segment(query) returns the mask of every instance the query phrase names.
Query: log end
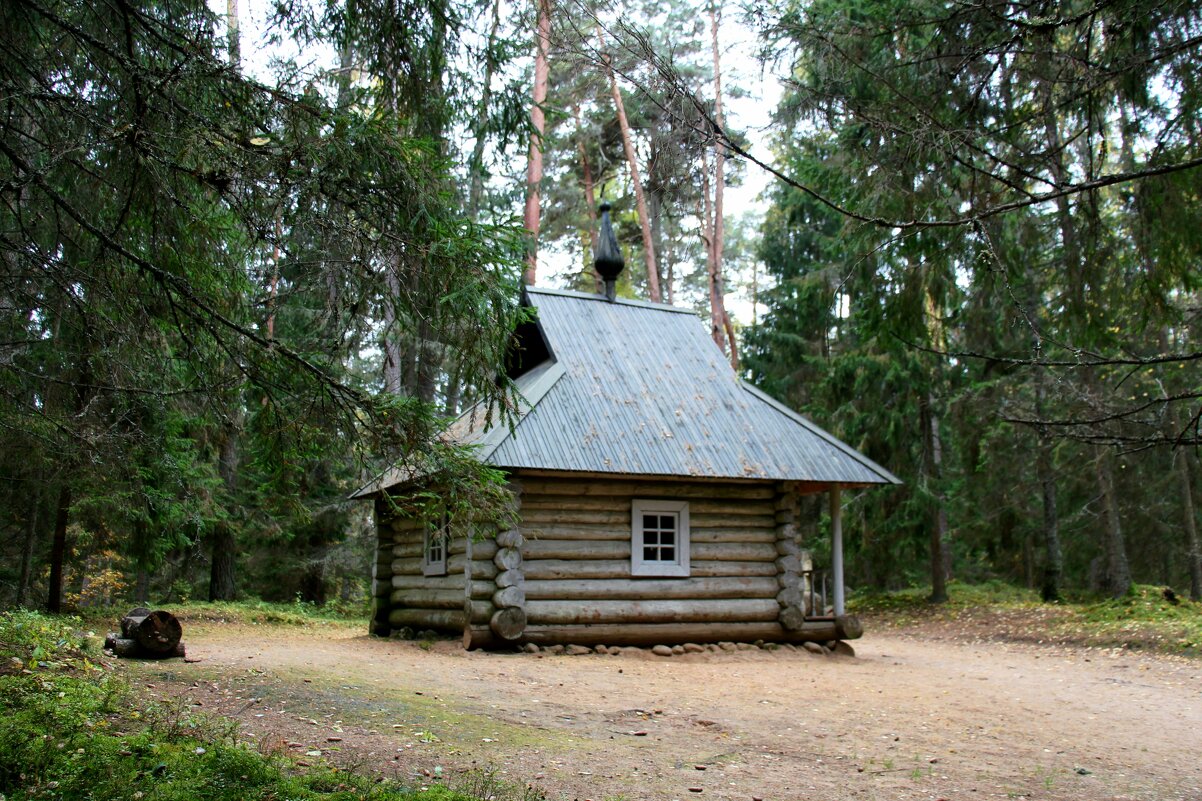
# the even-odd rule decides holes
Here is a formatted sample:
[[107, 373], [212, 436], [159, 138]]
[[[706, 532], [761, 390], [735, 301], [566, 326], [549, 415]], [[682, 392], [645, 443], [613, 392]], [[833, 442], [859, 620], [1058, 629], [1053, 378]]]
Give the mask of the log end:
[[837, 638], [841, 640], [857, 639], [863, 636], [863, 627], [861, 622], [857, 616], [851, 615], [842, 615], [835, 618]]

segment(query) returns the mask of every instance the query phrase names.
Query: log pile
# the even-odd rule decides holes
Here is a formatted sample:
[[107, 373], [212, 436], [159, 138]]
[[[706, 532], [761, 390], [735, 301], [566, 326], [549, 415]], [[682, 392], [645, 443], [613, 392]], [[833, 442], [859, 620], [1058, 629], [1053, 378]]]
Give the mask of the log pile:
[[120, 620], [120, 632], [109, 632], [105, 640], [105, 649], [122, 658], [162, 659], [185, 656], [185, 647], [182, 641], [182, 626], [175, 616], [164, 610], [153, 611], [145, 607], [137, 607]]

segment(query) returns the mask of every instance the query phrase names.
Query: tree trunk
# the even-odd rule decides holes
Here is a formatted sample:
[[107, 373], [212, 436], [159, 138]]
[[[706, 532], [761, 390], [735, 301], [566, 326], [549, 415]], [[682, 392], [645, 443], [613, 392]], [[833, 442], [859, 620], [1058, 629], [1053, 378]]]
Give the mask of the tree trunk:
[[[1052, 462], [1051, 444], [1045, 432], [1041, 430], [1037, 442], [1036, 465], [1037, 476], [1041, 489], [1043, 517], [1043, 533], [1045, 557], [1042, 579], [1041, 596], [1044, 602], [1055, 602], [1061, 600], [1061, 581], [1063, 570], [1063, 557], [1059, 535], [1055, 475]], [[1041, 371], [1037, 377], [1035, 410], [1037, 419], [1044, 420], [1045, 410], [1044, 406], [1046, 373]]]
[[942, 463], [942, 444], [933, 397], [928, 394], [924, 407], [923, 420], [927, 453], [926, 463], [928, 488], [935, 502], [930, 528], [930, 563], [932, 590], [929, 600], [933, 603], [943, 603], [948, 600], [947, 587], [949, 552], [947, 537], [947, 517], [943, 493], [940, 486]]
[[[738, 350], [733, 328], [725, 303], [725, 285], [723, 273], [724, 229], [724, 168], [726, 157], [725, 148], [720, 142], [715, 145], [715, 174], [711, 246], [713, 253], [711, 268], [713, 272], [711, 295], [711, 302], [719, 305], [711, 313], [717, 316], [729, 346], [728, 352], [732, 368], [738, 372]], [[718, 33], [718, 11], [716, 1], [710, 8], [712, 56], [714, 73], [715, 107], [715, 120], [719, 128], [724, 128], [724, 121]]]
[[[236, 567], [237, 545], [236, 539], [228, 521], [222, 520], [216, 524], [210, 538], [210, 580], [208, 597], [210, 601], [230, 601], [236, 598]], [[218, 470], [226, 490], [226, 503], [231, 505], [236, 502], [235, 494], [237, 487], [238, 457], [238, 436], [241, 426], [237, 419], [223, 426], [221, 444], [218, 459]]]
[[[1183, 509], [1183, 525], [1186, 535], [1188, 551], [1187, 555], [1190, 581], [1190, 595], [1193, 600], [1202, 602], [1202, 546], [1199, 541], [1194, 500], [1193, 478], [1189, 461], [1190, 455], [1185, 447], [1177, 447], [1173, 454]], [[1171, 406], [1171, 418], [1174, 431], [1180, 431], [1180, 419], [1177, 407]]]
[[28, 512], [23, 532], [20, 564], [14, 606], [21, 609], [28, 603], [32, 580], [32, 569], [37, 543], [37, 530], [41, 499], [41, 493], [35, 490], [29, 500]]
[[68, 554], [67, 531], [71, 501], [71, 490], [68, 484], [64, 483], [60, 488], [56, 508], [56, 515], [50, 562], [50, 570], [48, 584], [47, 610], [51, 613], [60, 613], [62, 606], [63, 578], [64, 566]]
[[1104, 531], [1103, 547], [1104, 563], [1103, 590], [1112, 597], [1121, 597], [1131, 589], [1131, 578], [1114, 487], [1113, 471], [1109, 452], [1102, 446], [1095, 446], [1095, 469], [1101, 497]]
[[539, 231], [540, 225], [540, 187], [543, 174], [543, 152], [545, 128], [545, 116], [544, 105], [547, 97], [549, 73], [548, 54], [550, 42], [550, 0], [538, 0], [535, 69], [531, 114], [532, 132], [527, 169], [527, 193], [524, 220], [525, 226], [531, 237], [531, 241], [524, 278], [526, 284], [532, 286], [536, 284]]
[[605, 55], [603, 60], [610, 84], [611, 94], [614, 100], [626, 158], [636, 199], [636, 205], [640, 221], [647, 274], [649, 299], [655, 303], [661, 302], [661, 295], [655, 251], [648, 211], [632, 136], [621, 93], [609, 56]]

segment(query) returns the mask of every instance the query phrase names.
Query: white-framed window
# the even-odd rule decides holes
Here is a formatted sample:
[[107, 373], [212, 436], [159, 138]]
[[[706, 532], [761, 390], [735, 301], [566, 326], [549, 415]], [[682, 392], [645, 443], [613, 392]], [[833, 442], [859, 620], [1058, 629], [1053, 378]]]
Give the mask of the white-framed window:
[[440, 576], [447, 575], [447, 559], [450, 541], [450, 534], [451, 530], [449, 518], [445, 514], [439, 524], [427, 527], [424, 534], [422, 566], [422, 573], [426, 576]]
[[689, 538], [689, 507], [687, 502], [663, 500], [634, 499], [632, 503], [632, 576], [686, 577], [690, 575]]

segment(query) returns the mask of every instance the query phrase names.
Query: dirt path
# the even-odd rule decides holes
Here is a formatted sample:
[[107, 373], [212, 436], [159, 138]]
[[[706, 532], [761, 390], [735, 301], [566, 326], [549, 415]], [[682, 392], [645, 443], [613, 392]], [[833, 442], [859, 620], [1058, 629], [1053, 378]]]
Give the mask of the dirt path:
[[552, 799], [983, 799], [987, 798], [1202, 800], [1202, 663], [1110, 651], [920, 640], [898, 633], [873, 633], [856, 644], [858, 657], [821, 657], [802, 652], [751, 651], [658, 658], [650, 655], [568, 656], [466, 653], [449, 641], [431, 646], [375, 640], [347, 628], [300, 632], [287, 628], [193, 625], [185, 631], [190, 655], [203, 658], [200, 663], [127, 663], [148, 691], [237, 718], [263, 750], [279, 749], [404, 776], [450, 778], [473, 768], [490, 767], [508, 781], [529, 781]]

